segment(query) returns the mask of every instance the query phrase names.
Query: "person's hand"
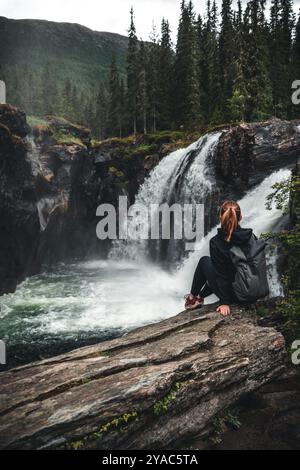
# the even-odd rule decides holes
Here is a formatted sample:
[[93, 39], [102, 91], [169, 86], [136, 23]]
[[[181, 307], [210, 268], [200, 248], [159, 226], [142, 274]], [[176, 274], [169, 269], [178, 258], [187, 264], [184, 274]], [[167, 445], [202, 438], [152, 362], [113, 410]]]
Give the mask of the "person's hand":
[[219, 305], [221, 306], [217, 307], [216, 311], [222, 315], [223, 316], [229, 316], [231, 312], [230, 313], [230, 309], [229, 305]]

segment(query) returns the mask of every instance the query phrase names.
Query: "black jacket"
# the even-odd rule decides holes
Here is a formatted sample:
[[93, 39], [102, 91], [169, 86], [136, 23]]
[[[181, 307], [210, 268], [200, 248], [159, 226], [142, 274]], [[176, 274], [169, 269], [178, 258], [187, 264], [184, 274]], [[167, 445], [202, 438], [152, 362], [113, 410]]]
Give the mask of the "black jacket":
[[216, 280], [219, 292], [218, 294], [221, 303], [226, 305], [237, 301], [236, 297], [235, 297], [232, 285], [236, 270], [231, 260], [229, 250], [234, 245], [245, 246], [249, 241], [252, 235], [252, 229], [244, 229], [238, 226], [236, 231], [232, 233], [232, 238], [230, 242], [225, 241], [225, 232], [219, 227], [217, 235], [210, 240], [210, 254], [213, 266], [216, 273]]

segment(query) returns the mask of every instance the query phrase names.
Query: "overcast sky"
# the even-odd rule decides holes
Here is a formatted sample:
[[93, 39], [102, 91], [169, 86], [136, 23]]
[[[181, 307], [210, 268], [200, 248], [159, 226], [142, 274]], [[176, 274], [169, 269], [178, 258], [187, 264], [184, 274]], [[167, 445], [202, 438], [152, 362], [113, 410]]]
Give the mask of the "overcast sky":
[[[5, 16], [9, 18], [21, 19], [26, 18], [43, 19], [66, 22], [78, 23], [98, 31], [108, 31], [126, 35], [129, 22], [129, 12], [132, 4], [135, 12], [135, 19], [138, 37], [148, 39], [152, 26], [153, 21], [159, 27], [162, 17], [169, 19], [173, 33], [173, 39], [175, 39], [180, 9], [181, 0], [72, 0], [0, 0], [0, 16]], [[194, 0], [195, 8], [197, 12], [203, 13], [205, 9], [206, 0]], [[294, 0], [296, 11], [300, 6], [300, 0]], [[221, 4], [221, 0], [217, 1]], [[242, 1], [246, 4], [246, 0]]]

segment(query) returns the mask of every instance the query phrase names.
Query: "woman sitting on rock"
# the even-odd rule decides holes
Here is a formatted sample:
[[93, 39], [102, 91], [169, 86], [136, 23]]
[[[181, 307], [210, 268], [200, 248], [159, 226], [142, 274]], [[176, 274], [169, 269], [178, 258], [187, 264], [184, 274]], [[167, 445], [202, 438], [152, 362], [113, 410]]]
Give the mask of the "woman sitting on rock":
[[185, 306], [187, 310], [198, 308], [203, 305], [205, 297], [215, 294], [220, 300], [220, 304], [217, 308], [217, 312], [224, 316], [230, 315], [230, 304], [240, 302], [251, 302], [268, 295], [269, 291], [267, 278], [264, 248], [265, 242], [256, 238], [251, 229], [242, 229], [239, 224], [242, 219], [240, 206], [234, 201], [225, 201], [219, 210], [219, 216], [221, 225], [216, 236], [210, 240], [210, 256], [205, 256], [200, 259], [194, 275], [191, 291], [185, 298]]

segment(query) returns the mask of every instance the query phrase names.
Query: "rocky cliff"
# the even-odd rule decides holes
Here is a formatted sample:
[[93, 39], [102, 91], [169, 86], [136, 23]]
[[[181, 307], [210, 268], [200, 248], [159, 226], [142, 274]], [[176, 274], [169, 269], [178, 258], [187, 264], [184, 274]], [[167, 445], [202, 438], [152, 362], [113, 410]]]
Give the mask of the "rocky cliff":
[[260, 123], [244, 123], [233, 127], [223, 134], [220, 140], [217, 151], [215, 161], [216, 169], [220, 179], [221, 186], [224, 187], [224, 182], [227, 190], [237, 191], [241, 194], [248, 188], [258, 183], [273, 170], [295, 164], [300, 151], [300, 121], [282, 121], [278, 119], [274, 119], [269, 121]]
[[35, 183], [30, 164], [27, 160], [27, 146], [24, 138], [29, 131], [24, 114], [9, 106], [1, 105], [0, 110], [0, 241], [0, 257], [1, 261], [0, 270], [0, 294], [14, 291], [17, 285], [30, 270], [33, 262], [38, 241], [40, 228], [35, 191]]
[[214, 312], [215, 305], [210, 305], [199, 311], [185, 312], [156, 324], [140, 328], [118, 339], [79, 349], [64, 355], [32, 364], [1, 374], [0, 395], [0, 448], [8, 449], [152, 449], [179, 448], [197, 436], [202, 439], [210, 434], [214, 419], [223, 411], [247, 393], [252, 392], [281, 374], [285, 369], [285, 347], [282, 335], [274, 329], [257, 326], [253, 310], [246, 310], [239, 307], [232, 307], [233, 315], [226, 319]]

